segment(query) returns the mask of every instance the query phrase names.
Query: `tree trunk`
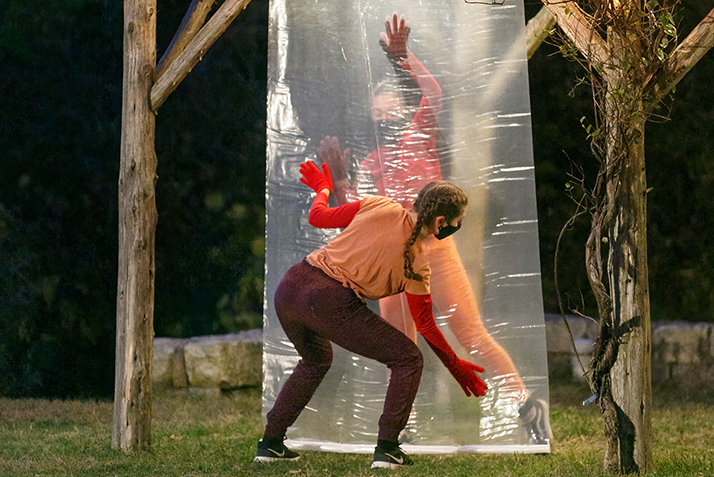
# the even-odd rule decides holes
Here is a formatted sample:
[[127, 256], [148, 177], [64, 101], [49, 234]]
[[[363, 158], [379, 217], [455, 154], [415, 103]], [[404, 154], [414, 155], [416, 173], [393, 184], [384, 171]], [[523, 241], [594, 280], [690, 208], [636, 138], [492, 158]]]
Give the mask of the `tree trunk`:
[[[629, 0], [600, 3], [599, 15], [586, 16], [575, 1], [542, 0], [563, 30], [584, 57], [590, 72], [600, 74], [607, 87], [603, 98], [595, 87], [595, 115], [605, 117], [596, 132], [605, 131], [604, 160], [594, 188], [591, 230], [586, 246], [586, 265], [591, 286], [597, 300], [601, 325], [588, 376], [591, 388], [600, 395], [599, 402], [605, 423], [606, 451], [604, 466], [611, 473], [647, 472], [651, 467], [651, 341], [647, 253], [646, 181], [644, 147], [645, 118], [714, 44], [714, 8], [671, 54], [653, 77], [643, 68], [644, 52], [655, 46], [642, 41], [648, 35], [637, 35], [648, 31], [640, 22], [646, 21], [642, 3]], [[603, 284], [602, 251], [605, 228], [609, 245], [607, 261], [609, 289]], [[593, 141], [600, 154], [603, 136], [593, 136]], [[601, 194], [603, 175], [606, 189], [604, 201]], [[607, 30], [607, 43], [599, 34]], [[648, 104], [643, 106], [643, 98], [648, 98]]]
[[[605, 116], [607, 136], [606, 165], [606, 193], [611, 210], [607, 222], [609, 248], [608, 259], [608, 272], [612, 311], [611, 333], [616, 357], [613, 367], [603, 381], [600, 393], [600, 403], [605, 421], [605, 434], [607, 445], [604, 465], [606, 470], [613, 473], [645, 472], [651, 468], [651, 346], [647, 254], [646, 180], [644, 146], [645, 115], [641, 98], [642, 80], [628, 68], [612, 68], [607, 77], [608, 92], [605, 102]], [[623, 64], [633, 60], [625, 56], [634, 52], [619, 47], [618, 42], [625, 41], [612, 34], [609, 40], [614, 64]]]
[[114, 410], [112, 447], [128, 451], [147, 449], [151, 447], [151, 372], [153, 332], [156, 209], [155, 201], [156, 159], [154, 147], [155, 129], [155, 117], [149, 106], [149, 96], [156, 64], [156, 0], [124, 0], [124, 61], [120, 174], [119, 182], [119, 256], [117, 302], [117, 325]]

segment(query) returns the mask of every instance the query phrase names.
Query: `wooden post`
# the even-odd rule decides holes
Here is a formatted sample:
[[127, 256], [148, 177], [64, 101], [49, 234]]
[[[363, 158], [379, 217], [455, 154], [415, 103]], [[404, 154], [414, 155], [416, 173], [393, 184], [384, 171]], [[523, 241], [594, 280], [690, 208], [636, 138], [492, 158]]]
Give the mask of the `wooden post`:
[[155, 111], [159, 107], [250, 0], [226, 0], [206, 26], [196, 32], [214, 1], [195, 0], [176, 36], [165, 62], [170, 82], [157, 93], [160, 99], [151, 107], [151, 95], [156, 79], [156, 0], [125, 0], [123, 34], [124, 45], [121, 156], [119, 184], [119, 263], [118, 271], [114, 414], [111, 447], [127, 451], [146, 450], [151, 447], [152, 377], [155, 256], [155, 234], [158, 217], [155, 200], [157, 160], [155, 153]]
[[[639, 473], [651, 470], [652, 460], [651, 415], [652, 402], [651, 379], [651, 341], [647, 251], [647, 195], [644, 142], [646, 117], [640, 93], [643, 89], [644, 75], [631, 75], [626, 68], [610, 68], [605, 75], [608, 91], [605, 101], [606, 143], [606, 192], [611, 209], [607, 225], [608, 246], [608, 270], [611, 310], [610, 325], [615, 339], [616, 359], [601, 391], [599, 403], [605, 419], [605, 435], [607, 442], [604, 468], [611, 473]], [[611, 30], [607, 36], [610, 47], [610, 62], [615, 65], [624, 64], [634, 52], [632, 43]]]
[[151, 447], [151, 370], [153, 339], [155, 251], [155, 231], [157, 220], [155, 189], [157, 161], [155, 154], [155, 116], [149, 105], [150, 90], [153, 84], [156, 60], [156, 0], [124, 0], [123, 42], [124, 46], [121, 157], [119, 184], [119, 258], [117, 300], [117, 325], [114, 412], [112, 439], [112, 447], [128, 451], [147, 449]]

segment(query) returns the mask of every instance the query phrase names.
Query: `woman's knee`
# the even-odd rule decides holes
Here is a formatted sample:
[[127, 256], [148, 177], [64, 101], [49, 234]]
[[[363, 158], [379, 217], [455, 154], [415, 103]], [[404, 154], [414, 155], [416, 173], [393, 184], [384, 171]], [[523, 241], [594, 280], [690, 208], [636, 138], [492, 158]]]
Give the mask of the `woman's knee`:
[[314, 354], [308, 357], [303, 357], [300, 364], [309, 370], [312, 374], [324, 376], [329, 370], [333, 361], [333, 354], [331, 349], [327, 349], [318, 354]]
[[420, 350], [415, 344], [411, 343], [412, 346], [407, 347], [400, 357], [396, 365], [410, 368], [421, 373], [423, 366], [423, 356]]

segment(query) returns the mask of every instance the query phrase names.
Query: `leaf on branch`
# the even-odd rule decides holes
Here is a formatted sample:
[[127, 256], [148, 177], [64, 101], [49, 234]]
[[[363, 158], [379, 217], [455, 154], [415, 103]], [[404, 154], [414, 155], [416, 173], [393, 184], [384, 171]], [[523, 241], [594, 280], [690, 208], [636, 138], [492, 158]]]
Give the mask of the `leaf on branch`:
[[600, 130], [596, 128], [591, 124], [589, 122], [585, 116], [581, 117], [580, 122], [583, 128], [584, 128], [590, 139], [599, 137], [600, 133]]
[[578, 55], [578, 50], [576, 46], [571, 42], [567, 42], [567, 43], [559, 47], [560, 51], [564, 58], [573, 60], [577, 59]]

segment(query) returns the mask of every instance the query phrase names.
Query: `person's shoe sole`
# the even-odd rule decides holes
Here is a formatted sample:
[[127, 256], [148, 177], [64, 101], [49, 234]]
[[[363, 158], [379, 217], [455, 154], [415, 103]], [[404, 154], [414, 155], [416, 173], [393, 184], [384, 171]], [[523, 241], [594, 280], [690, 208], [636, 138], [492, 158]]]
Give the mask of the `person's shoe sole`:
[[376, 461], [372, 463], [371, 468], [384, 468], [395, 469], [404, 467], [408, 467], [408, 465], [402, 464], [395, 464], [388, 462], [380, 461]]
[[286, 461], [295, 461], [299, 460], [299, 456], [294, 458], [284, 458], [286, 457], [280, 458], [276, 457], [260, 456], [256, 456], [254, 460], [254, 462], [265, 462]]

